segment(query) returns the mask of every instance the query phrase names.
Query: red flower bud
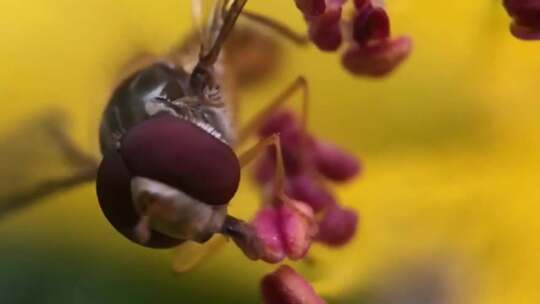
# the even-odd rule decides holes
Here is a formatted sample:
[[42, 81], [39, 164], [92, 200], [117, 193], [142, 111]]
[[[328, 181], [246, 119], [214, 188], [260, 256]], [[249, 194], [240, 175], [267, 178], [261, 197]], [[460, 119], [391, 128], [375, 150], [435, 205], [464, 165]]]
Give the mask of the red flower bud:
[[289, 200], [274, 207], [268, 207], [263, 209], [258, 212], [252, 224], [255, 229], [256, 235], [260, 239], [262, 246], [259, 258], [270, 263], [278, 263], [286, 257], [295, 260], [300, 259], [304, 257], [311, 245], [312, 239], [317, 232], [317, 230], [312, 209], [304, 203], [292, 200]]
[[387, 75], [398, 67], [408, 56], [412, 49], [412, 40], [408, 37], [400, 37], [395, 39], [379, 41], [362, 45], [357, 45], [352, 47], [343, 55], [342, 62], [345, 68], [354, 74], [375, 77], [381, 77]]
[[353, 18], [353, 39], [360, 44], [364, 44], [374, 40], [386, 39], [390, 37], [390, 21], [385, 9], [376, 7], [378, 8], [366, 9], [360, 12]]
[[319, 231], [316, 238], [319, 241], [330, 246], [342, 246], [349, 242], [353, 237], [357, 229], [358, 221], [358, 215], [354, 210], [341, 208], [340, 206], [334, 205], [326, 210], [324, 216], [319, 224]]
[[300, 131], [300, 127], [298, 123], [297, 118], [292, 111], [282, 111], [274, 113], [270, 116], [258, 130], [259, 136], [264, 138], [276, 133], [287, 132], [285, 131], [294, 132], [292, 131], [298, 132]]
[[508, 13], [515, 20], [511, 26], [512, 33], [518, 38], [527, 40], [536, 39], [540, 39], [540, 0], [504, 0], [504, 5]]
[[343, 40], [340, 25], [342, 10], [340, 6], [331, 6], [324, 13], [315, 17], [310, 17], [306, 18], [309, 26], [309, 37], [318, 48], [324, 51], [334, 51], [339, 48]]
[[316, 177], [306, 174], [301, 174], [290, 178], [288, 182], [287, 193], [291, 198], [304, 202], [310, 206], [316, 213], [336, 203], [335, 199], [331, 193], [325, 188], [323, 184], [319, 183]]
[[313, 288], [309, 283], [290, 267], [283, 264], [278, 270], [264, 277], [261, 283], [262, 294], [263, 298], [263, 303], [268, 304], [325, 304], [326, 302], [318, 296]]
[[278, 224], [279, 220], [279, 215], [277, 210], [272, 207], [266, 207], [258, 212], [253, 223], [257, 235], [261, 241], [263, 248], [263, 254], [260, 258], [265, 261], [271, 263], [277, 263], [283, 260], [286, 256], [283, 246], [282, 238]]
[[280, 206], [279, 211], [280, 226], [284, 247], [288, 257], [293, 260], [297, 260], [302, 258], [305, 256], [311, 245], [312, 239], [317, 232], [317, 227], [315, 223], [313, 211], [308, 205], [302, 202], [290, 200]]
[[322, 142], [318, 142], [315, 146], [314, 153], [314, 160], [319, 172], [329, 179], [334, 181], [341, 182], [347, 181], [358, 175], [360, 171], [360, 164], [356, 157], [331, 144]]

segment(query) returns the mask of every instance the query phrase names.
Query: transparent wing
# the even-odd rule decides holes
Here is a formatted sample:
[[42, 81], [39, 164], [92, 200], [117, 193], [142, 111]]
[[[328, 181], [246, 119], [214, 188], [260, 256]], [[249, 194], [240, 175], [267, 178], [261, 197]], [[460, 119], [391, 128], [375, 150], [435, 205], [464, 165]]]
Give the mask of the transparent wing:
[[219, 33], [219, 31], [222, 26], [230, 0], [192, 0], [192, 14], [195, 26], [197, 27], [202, 45], [203, 54], [206, 54], [215, 43]]
[[175, 273], [184, 273], [194, 269], [212, 255], [216, 253], [227, 243], [227, 239], [220, 235], [216, 235], [211, 239], [203, 244], [187, 241], [176, 247], [173, 251], [172, 268]]
[[[92, 180], [92, 174], [95, 169], [91, 160], [77, 151], [74, 147], [70, 145], [69, 140], [64, 133], [66, 129], [65, 117], [59, 112], [50, 112], [37, 115], [22, 123], [0, 137], [0, 218], [37, 200], [43, 196], [75, 186], [86, 180]], [[86, 177], [80, 174], [85, 171]]]

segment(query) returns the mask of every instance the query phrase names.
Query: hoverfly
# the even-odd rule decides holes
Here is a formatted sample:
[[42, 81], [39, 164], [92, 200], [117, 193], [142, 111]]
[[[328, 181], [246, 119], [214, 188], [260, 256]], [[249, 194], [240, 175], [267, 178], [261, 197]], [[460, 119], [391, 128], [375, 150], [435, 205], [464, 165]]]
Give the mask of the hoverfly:
[[[307, 102], [307, 83], [300, 76], [263, 111], [240, 129], [234, 124], [234, 94], [230, 93], [225, 60], [227, 39], [234, 39], [234, 26], [241, 15], [252, 21], [273, 29], [298, 44], [306, 43], [306, 39], [278, 23], [257, 14], [242, 12], [247, 0], [192, 0], [193, 13], [200, 33], [189, 38], [181, 47], [165, 57], [146, 64], [124, 79], [115, 90], [104, 110], [99, 130], [99, 142], [103, 158], [100, 163], [80, 152], [63, 132], [56, 118], [49, 117], [41, 121], [41, 126], [56, 143], [63, 156], [78, 172], [68, 177], [59, 177], [40, 183], [29, 191], [18, 192], [1, 200], [0, 217], [11, 211], [22, 208], [42, 197], [87, 182], [96, 180], [98, 201], [105, 216], [118, 232], [130, 240], [144, 246], [154, 248], [167, 248], [207, 242], [217, 233], [231, 238], [236, 242], [253, 242], [253, 233], [246, 223], [228, 214], [227, 209], [239, 186], [241, 169], [269, 145], [275, 145], [279, 157], [279, 137], [273, 136], [240, 154], [234, 152], [268, 116], [293, 94], [300, 90], [304, 90], [304, 106]], [[283, 182], [283, 167], [279, 166], [276, 175], [276, 188]], [[239, 47], [233, 45], [231, 52]]]

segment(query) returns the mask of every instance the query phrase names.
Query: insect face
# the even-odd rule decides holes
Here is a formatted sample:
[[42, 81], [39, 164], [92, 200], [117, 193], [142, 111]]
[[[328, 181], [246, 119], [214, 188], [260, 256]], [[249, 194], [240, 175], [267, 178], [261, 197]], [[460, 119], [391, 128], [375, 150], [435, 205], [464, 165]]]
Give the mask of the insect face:
[[105, 111], [100, 133], [102, 150], [104, 157], [99, 169], [96, 186], [101, 208], [112, 225], [126, 237], [143, 245], [151, 247], [171, 247], [185, 240], [204, 242], [217, 232], [222, 232], [227, 216], [227, 205], [237, 190], [240, 177], [240, 165], [237, 157], [229, 145], [232, 141], [230, 123], [215, 72], [215, 66], [224, 43], [241, 12], [246, 0], [233, 1], [227, 10], [229, 1], [213, 3], [219, 26], [203, 41], [197, 63], [189, 74], [182, 65], [158, 63], [141, 70], [125, 81], [115, 92]]
[[[115, 228], [128, 238], [149, 247], [171, 247], [185, 240], [204, 241], [220, 229], [226, 214], [226, 206], [237, 191], [240, 178], [240, 167], [237, 157], [228, 145], [198, 126], [189, 121], [166, 114], [162, 114], [151, 118], [132, 128], [121, 141], [119, 149], [110, 151], [104, 157], [99, 169], [97, 181], [97, 192], [101, 207], [107, 218]], [[141, 219], [147, 220], [150, 236], [143, 240], [134, 231]]]

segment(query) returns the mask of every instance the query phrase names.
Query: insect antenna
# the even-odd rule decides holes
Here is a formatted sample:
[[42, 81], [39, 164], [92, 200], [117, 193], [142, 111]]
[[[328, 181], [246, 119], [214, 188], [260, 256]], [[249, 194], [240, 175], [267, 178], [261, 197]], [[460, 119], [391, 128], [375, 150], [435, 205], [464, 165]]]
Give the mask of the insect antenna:
[[[234, 26], [244, 7], [248, 0], [234, 0], [224, 17], [223, 25], [221, 27], [218, 35], [214, 43], [206, 53], [203, 46], [201, 48], [201, 52], [199, 56], [199, 61], [192, 74], [191, 79], [191, 85], [199, 92], [202, 90], [205, 84], [212, 80], [210, 71], [217, 60], [223, 46]], [[229, 1], [226, 1], [224, 6], [226, 7]]]
[[211, 46], [210, 50], [206, 54], [201, 52], [198, 66], [201, 65], [208, 67], [212, 66], [216, 62], [223, 45], [234, 26], [238, 18], [242, 12], [243, 8], [247, 2], [247, 0], [235, 0], [226, 14], [224, 20], [223, 24], [217, 37], [215, 43]]

